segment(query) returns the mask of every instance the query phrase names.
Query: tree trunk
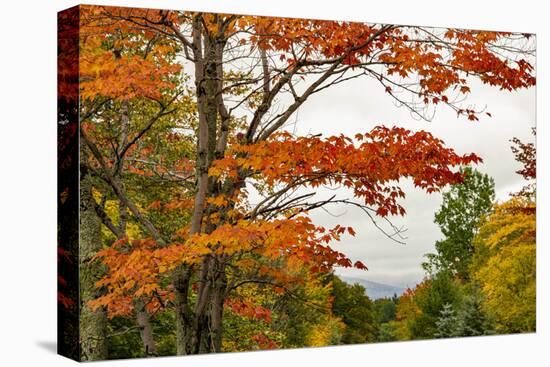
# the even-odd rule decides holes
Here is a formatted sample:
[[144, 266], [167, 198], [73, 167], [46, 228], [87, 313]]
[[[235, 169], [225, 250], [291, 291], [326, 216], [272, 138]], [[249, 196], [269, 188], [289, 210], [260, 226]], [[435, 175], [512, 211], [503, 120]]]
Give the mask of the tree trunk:
[[215, 276], [210, 313], [210, 344], [213, 352], [217, 353], [221, 352], [223, 328], [222, 329], [223, 309], [227, 285], [227, 280], [225, 272], [225, 266], [223, 256], [216, 260]]
[[191, 270], [187, 265], [181, 265], [174, 271], [174, 281], [173, 279], [175, 297], [176, 309], [176, 334], [177, 338], [176, 343], [176, 349], [177, 355], [185, 355], [190, 354], [191, 349], [189, 348], [192, 335], [192, 311], [189, 302], [189, 297]]
[[197, 300], [195, 304], [194, 313], [192, 347], [192, 354], [207, 353], [208, 351], [209, 342], [203, 338], [208, 337], [208, 316], [207, 312], [209, 304], [211, 287], [209, 275], [209, 271], [211, 264], [211, 256], [206, 256], [201, 265], [201, 269], [199, 275], [199, 286], [197, 294]]
[[149, 314], [145, 308], [145, 305], [142, 299], [139, 299], [135, 302], [134, 307], [136, 311], [136, 317], [138, 325], [140, 329], [140, 333], [142, 340], [146, 357], [157, 356], [157, 351], [153, 335]]
[[[203, 29], [199, 13], [193, 21], [193, 48], [195, 63], [195, 83], [199, 124], [198, 131], [196, 168], [197, 184], [189, 235], [202, 232], [209, 233], [216, 227], [208, 222], [204, 222], [212, 208], [207, 208], [206, 199], [219, 193], [218, 183], [213, 179], [208, 177], [208, 171], [214, 159], [222, 157], [226, 148], [230, 116], [222, 102], [223, 73], [222, 59], [225, 42], [222, 34], [214, 35]], [[191, 354], [215, 352], [221, 351], [221, 320], [225, 295], [225, 269], [222, 269], [223, 275], [218, 274], [220, 270], [216, 256], [212, 254], [205, 257], [197, 274], [198, 288], [196, 302], [192, 308], [189, 302], [192, 269], [184, 264], [177, 271], [174, 278], [177, 322], [177, 354]], [[217, 122], [221, 123], [220, 129]], [[216, 137], [219, 130], [220, 136]]]
[[[200, 233], [202, 228], [205, 205], [211, 186], [208, 177], [208, 170], [214, 156], [216, 141], [217, 120], [216, 93], [218, 87], [216, 57], [215, 50], [212, 46], [213, 42], [207, 35], [203, 35], [200, 15], [197, 15], [193, 22], [193, 38], [195, 62], [195, 83], [199, 122], [198, 132], [196, 170], [197, 181], [193, 212], [191, 217], [190, 234]], [[206, 311], [209, 301], [209, 285], [207, 279], [209, 260], [207, 257], [202, 264], [199, 276], [199, 287], [196, 304], [193, 309], [189, 304], [189, 291], [192, 269], [184, 264], [177, 269], [174, 278], [177, 324], [177, 354], [196, 354], [204, 351], [205, 347], [202, 338], [208, 328], [208, 321], [206, 315]]]
[[87, 306], [88, 302], [99, 296], [99, 291], [94, 284], [102, 277], [103, 271], [100, 263], [91, 260], [102, 247], [100, 220], [93, 205], [92, 188], [92, 179], [84, 164], [81, 168], [80, 191], [81, 198], [80, 217], [80, 252], [79, 256], [80, 276], [80, 324], [81, 360], [88, 361], [107, 359], [106, 327], [107, 323], [106, 313], [104, 309], [99, 309], [94, 312]]
[[[146, 357], [152, 356], [156, 356], [157, 352], [151, 325], [149, 314], [145, 308], [145, 302], [140, 298], [134, 302], [134, 307], [136, 314], [136, 320], [140, 329], [140, 333], [144, 347]], [[121, 179], [121, 175], [124, 168], [125, 158], [122, 152], [128, 142], [128, 127], [130, 122], [129, 113], [129, 104], [127, 100], [122, 102], [120, 119], [121, 131], [118, 144], [118, 150], [119, 160], [113, 177], [124, 190], [125, 186]], [[128, 219], [127, 206], [124, 200], [119, 200], [119, 223], [118, 227], [120, 235], [119, 240], [127, 235], [127, 227]]]

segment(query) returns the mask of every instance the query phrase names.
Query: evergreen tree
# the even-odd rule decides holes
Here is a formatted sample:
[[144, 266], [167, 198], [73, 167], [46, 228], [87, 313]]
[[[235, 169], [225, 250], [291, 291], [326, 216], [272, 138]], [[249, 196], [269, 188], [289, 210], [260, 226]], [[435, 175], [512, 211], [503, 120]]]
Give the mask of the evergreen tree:
[[447, 303], [443, 305], [439, 319], [436, 322], [437, 330], [434, 335], [437, 338], [447, 338], [460, 336], [462, 335], [463, 327], [462, 321], [455, 311], [452, 304]]
[[420, 311], [419, 315], [415, 318], [410, 327], [411, 339], [421, 339], [434, 338], [438, 330], [437, 323], [446, 304], [451, 304], [455, 310], [461, 305], [461, 294], [460, 290], [452, 276], [449, 272], [440, 272], [428, 281], [425, 287], [418, 291], [415, 296], [415, 301]]
[[465, 298], [463, 306], [458, 315], [462, 324], [462, 328], [461, 336], [471, 336], [490, 335], [494, 333], [490, 320], [482, 308], [482, 299], [478, 291], [474, 290], [471, 295]]

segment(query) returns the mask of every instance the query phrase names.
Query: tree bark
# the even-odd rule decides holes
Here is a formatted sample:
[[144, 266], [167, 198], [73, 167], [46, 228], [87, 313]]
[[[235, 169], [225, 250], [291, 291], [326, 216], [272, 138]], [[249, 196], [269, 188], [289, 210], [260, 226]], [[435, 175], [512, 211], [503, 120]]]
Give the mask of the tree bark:
[[176, 351], [177, 355], [185, 355], [190, 354], [190, 342], [192, 335], [192, 311], [189, 302], [189, 295], [191, 271], [189, 267], [185, 265], [180, 265], [175, 271], [173, 280], [175, 297], [176, 311]]
[[222, 325], [223, 315], [223, 306], [224, 304], [227, 286], [227, 279], [225, 271], [224, 257], [221, 257], [216, 260], [213, 289], [212, 300], [210, 312], [210, 339], [211, 351], [217, 353], [222, 351], [222, 341], [223, 329]]
[[80, 218], [80, 252], [79, 256], [80, 276], [80, 322], [81, 360], [85, 361], [102, 360], [107, 359], [106, 327], [107, 323], [106, 313], [104, 309], [93, 311], [87, 306], [88, 302], [99, 296], [99, 291], [94, 284], [102, 277], [103, 270], [99, 262], [91, 260], [102, 247], [100, 220], [95, 211], [92, 193], [92, 178], [85, 165], [81, 165], [80, 193], [81, 197]]
[[149, 314], [145, 308], [145, 305], [142, 299], [138, 299], [134, 304], [135, 309], [137, 322], [140, 329], [140, 333], [142, 340], [146, 357], [157, 356], [157, 350], [150, 321]]
[[[221, 186], [215, 179], [208, 177], [208, 170], [214, 160], [223, 157], [227, 144], [231, 116], [224, 105], [223, 96], [223, 52], [226, 42], [222, 18], [217, 18], [219, 32], [214, 34], [203, 28], [201, 14], [196, 14], [193, 23], [193, 39], [192, 46], [195, 69], [195, 83], [199, 124], [198, 131], [196, 169], [197, 181], [193, 212], [191, 218], [190, 235], [197, 233], [210, 233], [217, 227], [208, 220], [210, 212], [218, 209], [206, 204], [206, 199], [220, 194]], [[223, 306], [225, 298], [226, 282], [225, 269], [218, 255], [210, 254], [204, 258], [197, 273], [193, 273], [192, 268], [183, 264], [174, 276], [177, 324], [177, 354], [191, 354], [215, 352], [221, 352]], [[195, 304], [189, 305], [190, 288], [192, 277], [198, 286]]]
[[[211, 195], [214, 183], [208, 177], [208, 170], [215, 157], [219, 99], [217, 95], [220, 69], [217, 62], [217, 56], [221, 56], [216, 49], [216, 39], [203, 30], [200, 15], [195, 16], [193, 23], [193, 48], [195, 63], [195, 84], [199, 119], [196, 168], [197, 182], [193, 211], [191, 219], [190, 234], [203, 232], [203, 221], [207, 197]], [[204, 339], [208, 334], [209, 323], [207, 310], [210, 303], [210, 293], [211, 285], [208, 277], [211, 258], [207, 256], [202, 263], [198, 276], [199, 288], [197, 294], [197, 300], [193, 308], [189, 305], [189, 289], [192, 272], [190, 267], [183, 265], [178, 269], [174, 277], [177, 324], [177, 355], [205, 353], [210, 351], [210, 344]]]

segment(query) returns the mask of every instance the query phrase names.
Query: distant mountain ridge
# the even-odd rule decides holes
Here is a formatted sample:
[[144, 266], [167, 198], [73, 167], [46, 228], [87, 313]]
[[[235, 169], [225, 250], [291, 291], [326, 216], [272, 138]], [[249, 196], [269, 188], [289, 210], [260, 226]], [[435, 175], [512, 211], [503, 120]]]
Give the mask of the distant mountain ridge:
[[395, 295], [400, 296], [404, 292], [406, 288], [379, 283], [359, 278], [341, 276], [340, 278], [344, 281], [349, 284], [359, 284], [364, 287], [369, 298], [373, 299], [386, 298], [392, 297]]

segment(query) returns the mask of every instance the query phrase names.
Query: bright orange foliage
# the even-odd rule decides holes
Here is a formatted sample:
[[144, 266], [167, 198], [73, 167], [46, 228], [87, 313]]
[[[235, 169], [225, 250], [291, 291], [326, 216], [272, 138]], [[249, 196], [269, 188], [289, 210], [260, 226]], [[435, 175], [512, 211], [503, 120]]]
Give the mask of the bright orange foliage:
[[[470, 93], [467, 76], [478, 76], [482, 82], [507, 90], [512, 90], [533, 86], [536, 82], [533, 67], [526, 57], [512, 57], [516, 47], [509, 47], [509, 40], [521, 41], [532, 36], [511, 33], [454, 29], [430, 29], [422, 27], [388, 26], [354, 22], [198, 13], [160, 10], [94, 6], [86, 8], [89, 18], [106, 32], [126, 34], [139, 31], [148, 39], [162, 32], [178, 38], [192, 36], [185, 33], [195, 16], [201, 15], [206, 32], [212, 37], [226, 37], [243, 47], [253, 48], [257, 46], [273, 54], [281, 61], [281, 68], [293, 73], [298, 69], [300, 75], [305, 75], [316, 66], [329, 65], [342, 56], [342, 65], [348, 65], [352, 70], [367, 66], [367, 74], [377, 79], [394, 98], [401, 99], [393, 93], [397, 90], [410, 92], [418, 97], [424, 104], [436, 104], [443, 102], [471, 120], [477, 120], [479, 111], [454, 105], [451, 95], [455, 89], [462, 94]], [[133, 81], [146, 82], [145, 78], [137, 77], [118, 68], [131, 79], [125, 81], [118, 79], [116, 84], [121, 83], [134, 86]], [[174, 71], [159, 63], [155, 75], [157, 79]], [[173, 43], [169, 42], [158, 51], [171, 53], [175, 50]], [[127, 61], [128, 71], [133, 69], [135, 60], [131, 56]], [[418, 87], [404, 86], [404, 82], [415, 79]], [[104, 55], [102, 60], [109, 61], [109, 55]], [[115, 42], [133, 42], [128, 40]]]
[[[139, 96], [160, 99], [162, 90], [176, 87], [171, 77], [181, 71], [181, 65], [172, 62], [178, 45], [173, 41], [158, 37], [155, 33], [149, 32], [131, 27], [131, 23], [103, 16], [102, 7], [83, 7], [81, 12], [80, 55], [80, 92], [81, 98], [90, 99], [100, 96], [125, 100]], [[137, 11], [128, 9], [126, 11], [138, 15]]]
[[396, 183], [400, 178], [411, 178], [415, 185], [431, 193], [448, 184], [458, 183], [462, 179], [460, 174], [451, 170], [451, 167], [481, 162], [480, 158], [473, 154], [461, 156], [455, 153], [453, 149], [444, 147], [443, 142], [424, 131], [414, 133], [403, 128], [378, 126], [369, 133], [356, 135], [354, 140], [345, 136], [334, 136], [324, 139], [317, 137], [294, 137], [287, 133], [282, 133], [270, 140], [250, 145], [236, 145], [227, 154], [226, 158], [214, 162], [209, 172], [211, 176], [237, 177], [238, 170], [251, 170], [259, 180], [263, 180], [270, 186], [281, 184], [310, 186], [314, 188], [324, 185], [342, 185], [353, 189], [355, 197], [363, 199], [365, 205], [374, 206], [377, 214], [381, 216], [405, 214], [405, 209], [396, 201], [406, 195]]
[[[444, 147], [442, 141], [425, 132], [413, 133], [404, 129], [379, 127], [367, 134], [356, 135], [357, 146], [352, 139], [343, 136], [327, 138], [309, 137], [294, 138], [288, 134], [281, 134], [272, 140], [248, 146], [235, 146], [225, 159], [216, 161], [210, 171], [211, 176], [223, 176], [236, 177], [238, 170], [252, 170], [258, 178], [266, 181], [268, 185], [289, 184], [302, 180], [304, 185], [313, 186], [342, 184], [353, 189], [356, 197], [363, 199], [366, 205], [374, 205], [379, 216], [404, 215], [405, 209], [396, 201], [405, 195], [396, 183], [400, 178], [412, 177], [414, 184], [432, 193], [447, 184], [459, 182], [462, 176], [450, 167], [481, 161], [476, 155], [459, 156], [451, 149]], [[306, 212], [296, 216], [296, 210], [288, 210], [283, 218], [268, 221], [244, 219], [242, 213], [233, 210], [233, 222], [220, 224], [210, 233], [195, 234], [187, 238], [183, 237], [184, 242], [161, 247], [156, 246], [154, 241], [132, 241], [130, 254], [119, 246], [126, 241], [116, 243], [98, 254], [109, 268], [111, 276], [104, 279], [97, 285], [102, 286], [110, 285], [109, 294], [100, 298], [95, 305], [108, 305], [114, 313], [118, 309], [112, 306], [114, 294], [124, 302], [127, 295], [137, 296], [150, 295], [159, 289], [158, 276], [175, 268], [182, 263], [197, 264], [208, 254], [231, 256], [252, 253], [273, 260], [284, 256], [289, 268], [299, 268], [305, 264], [313, 271], [329, 271], [335, 266], [366, 268], [360, 261], [353, 264], [347, 256], [331, 248], [328, 244], [332, 241], [338, 241], [344, 233], [355, 234], [354, 229], [338, 226], [329, 230], [313, 225]], [[210, 199], [211, 204], [220, 207], [227, 206], [227, 200], [221, 196]], [[279, 271], [273, 271], [270, 276], [288, 281]]]

